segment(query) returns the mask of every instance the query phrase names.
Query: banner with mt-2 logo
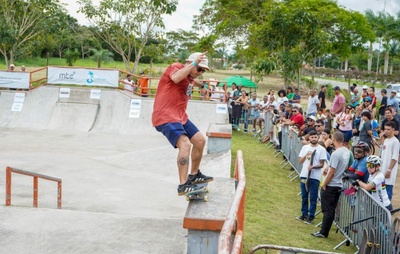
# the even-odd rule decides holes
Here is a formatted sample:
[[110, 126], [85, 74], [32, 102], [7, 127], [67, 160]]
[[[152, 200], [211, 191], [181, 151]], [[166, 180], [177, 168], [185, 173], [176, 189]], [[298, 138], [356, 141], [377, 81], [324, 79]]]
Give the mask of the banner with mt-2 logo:
[[118, 87], [118, 80], [119, 72], [118, 70], [96, 69], [77, 68], [57, 67], [50, 67], [49, 65], [47, 74], [48, 84], [64, 84], [68, 85], [71, 84], [76, 85], [91, 86], [114, 87]]

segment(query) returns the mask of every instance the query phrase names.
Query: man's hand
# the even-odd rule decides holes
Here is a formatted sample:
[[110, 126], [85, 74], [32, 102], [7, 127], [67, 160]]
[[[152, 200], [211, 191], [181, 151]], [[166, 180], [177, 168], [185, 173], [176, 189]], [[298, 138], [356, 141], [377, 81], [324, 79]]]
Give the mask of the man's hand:
[[391, 174], [391, 170], [389, 169], [388, 169], [385, 174], [385, 178], [390, 178]]
[[207, 51], [199, 55], [198, 56], [195, 61], [196, 63], [197, 64], [198, 64], [202, 61], [207, 59], [206, 54], [209, 52]]

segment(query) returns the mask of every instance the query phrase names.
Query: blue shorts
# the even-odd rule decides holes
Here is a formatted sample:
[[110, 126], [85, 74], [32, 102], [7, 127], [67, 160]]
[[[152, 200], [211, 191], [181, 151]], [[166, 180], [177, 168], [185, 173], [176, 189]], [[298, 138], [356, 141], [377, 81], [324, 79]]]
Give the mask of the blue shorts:
[[168, 140], [175, 149], [176, 147], [177, 149], [176, 144], [180, 136], [184, 134], [185, 135], [190, 139], [198, 132], [199, 132], [198, 128], [188, 119], [185, 125], [181, 125], [183, 124], [179, 122], [166, 123], [155, 127], [157, 131], [161, 132]]
[[349, 142], [353, 135], [353, 134], [352, 130], [347, 131], [343, 131], [339, 129], [339, 131], [343, 133], [344, 135], [344, 140], [345, 142]]

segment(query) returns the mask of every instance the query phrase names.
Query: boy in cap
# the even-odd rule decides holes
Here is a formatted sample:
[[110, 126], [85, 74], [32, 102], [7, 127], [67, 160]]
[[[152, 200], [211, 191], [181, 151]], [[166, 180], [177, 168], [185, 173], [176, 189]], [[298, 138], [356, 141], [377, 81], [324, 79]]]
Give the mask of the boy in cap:
[[[209, 69], [208, 60], [205, 53], [195, 53], [190, 55], [185, 64], [178, 63], [174, 63], [167, 67], [160, 80], [154, 102], [152, 117], [152, 123], [156, 130], [164, 134], [173, 147], [179, 149], [177, 160], [179, 179], [180, 183], [177, 189], [179, 197], [187, 193], [202, 188], [196, 183], [201, 183], [213, 181], [213, 177], [202, 174], [199, 169], [205, 143], [205, 138], [196, 127], [188, 118], [186, 111], [187, 105], [194, 86], [202, 87], [201, 83], [194, 79]], [[190, 160], [191, 162], [191, 173], [188, 175]]]

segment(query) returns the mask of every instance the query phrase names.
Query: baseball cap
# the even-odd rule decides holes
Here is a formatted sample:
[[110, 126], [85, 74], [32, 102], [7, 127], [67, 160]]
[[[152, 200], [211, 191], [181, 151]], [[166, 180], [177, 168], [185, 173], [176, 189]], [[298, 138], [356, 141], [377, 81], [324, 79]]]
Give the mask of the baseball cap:
[[10, 64], [9, 67], [15, 67], [15, 65], [14, 64]]
[[363, 85], [362, 89], [368, 89], [368, 86], [367, 85]]
[[368, 96], [369, 97], [365, 97], [364, 100], [365, 101], [370, 101], [371, 103], [372, 99], [372, 98]]
[[335, 90], [341, 90], [339, 86], [335, 86], [334, 89]]
[[316, 121], [316, 117], [312, 115], [310, 116], [308, 116], [307, 119], [313, 119], [311, 120]]
[[395, 90], [391, 90], [391, 94], [392, 93], [398, 94], [397, 93]]
[[[200, 55], [204, 53], [197, 52], [192, 54], [185, 60], [187, 61], [191, 61], [189, 62], [195, 61], [196, 61], [196, 60], [199, 55]], [[208, 59], [206, 58], [204, 59], [198, 64], [199, 66], [208, 70], [210, 70], [210, 68], [208, 66]]]

